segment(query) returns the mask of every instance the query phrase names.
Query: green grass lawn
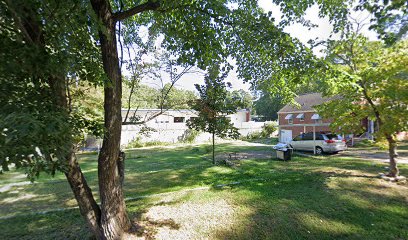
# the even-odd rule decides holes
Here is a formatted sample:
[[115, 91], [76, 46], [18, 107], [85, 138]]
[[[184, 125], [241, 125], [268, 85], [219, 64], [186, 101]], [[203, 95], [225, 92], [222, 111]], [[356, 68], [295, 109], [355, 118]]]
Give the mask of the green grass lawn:
[[[379, 172], [384, 172], [385, 163], [365, 161], [331, 155], [318, 158], [312, 158], [295, 156], [292, 161], [284, 162], [272, 159], [241, 159], [235, 167], [213, 166], [208, 158], [208, 145], [171, 148], [155, 148], [127, 151], [125, 192], [130, 217], [145, 226], [150, 235], [160, 239], [376, 239], [408, 239], [408, 185], [400, 185], [381, 180], [376, 177]], [[90, 237], [78, 209], [68, 209], [77, 206], [70, 189], [62, 174], [57, 174], [54, 178], [44, 175], [32, 184], [27, 182], [22, 172], [14, 171], [0, 175], [0, 239], [82, 239]], [[81, 154], [80, 159], [81, 166], [92, 188], [97, 196], [97, 163], [95, 154]], [[225, 143], [218, 146], [218, 153], [233, 152], [260, 152], [267, 153], [272, 149], [268, 146], [248, 146], [241, 141], [234, 144]], [[400, 165], [401, 175], [408, 176], [408, 165]]]

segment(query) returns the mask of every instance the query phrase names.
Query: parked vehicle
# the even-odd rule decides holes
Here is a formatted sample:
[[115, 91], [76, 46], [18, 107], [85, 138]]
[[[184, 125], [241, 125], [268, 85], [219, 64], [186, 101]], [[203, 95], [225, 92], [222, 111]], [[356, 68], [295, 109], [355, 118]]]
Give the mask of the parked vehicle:
[[315, 154], [330, 153], [336, 153], [347, 149], [346, 142], [341, 136], [333, 134], [321, 133], [315, 133], [315, 141], [313, 138], [313, 132], [307, 132], [309, 133], [304, 133], [297, 136], [291, 141], [289, 143], [290, 147], [295, 150], [312, 151], [316, 150]]

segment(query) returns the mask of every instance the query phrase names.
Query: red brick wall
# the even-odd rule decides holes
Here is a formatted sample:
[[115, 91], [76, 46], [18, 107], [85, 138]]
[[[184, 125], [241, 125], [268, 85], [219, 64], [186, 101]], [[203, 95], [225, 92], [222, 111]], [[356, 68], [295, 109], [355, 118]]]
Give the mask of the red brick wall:
[[[292, 130], [292, 137], [295, 137], [300, 134], [304, 132], [312, 132], [313, 130], [313, 126], [284, 126], [286, 127], [281, 127], [281, 129], [290, 130]], [[300, 121], [300, 119], [296, 118], [296, 116], [301, 113], [292, 113], [293, 115], [293, 124], [313, 124], [316, 122], [310, 118], [317, 112], [305, 112], [304, 115], [304, 121]], [[285, 117], [291, 113], [279, 113], [279, 125], [290, 125]], [[316, 132], [329, 132], [331, 131], [329, 126], [319, 126], [315, 127]], [[331, 119], [322, 119], [322, 123], [331, 123]]]
[[[314, 124], [315, 122], [310, 118], [317, 112], [305, 112], [304, 115], [304, 121], [302, 121], [296, 117], [296, 116], [301, 113], [292, 113], [290, 114], [293, 114], [293, 124]], [[284, 118], [290, 113], [279, 113], [279, 125], [288, 125], [288, 120]], [[322, 122], [325, 123], [331, 123], [331, 120], [329, 119], [322, 119]]]

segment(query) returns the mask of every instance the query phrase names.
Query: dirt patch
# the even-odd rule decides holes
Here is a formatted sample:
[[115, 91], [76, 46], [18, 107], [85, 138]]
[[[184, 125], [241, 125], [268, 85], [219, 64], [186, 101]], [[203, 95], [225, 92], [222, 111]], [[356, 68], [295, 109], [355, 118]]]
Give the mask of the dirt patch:
[[234, 207], [222, 198], [214, 201], [200, 203], [195, 201], [192, 202], [184, 199], [185, 195], [176, 194], [172, 196], [167, 196], [143, 214], [140, 224], [143, 229], [141, 234], [144, 236], [129, 236], [128, 239], [176, 239], [180, 240], [201, 239], [215, 239], [214, 234], [219, 230], [231, 227], [234, 222]]

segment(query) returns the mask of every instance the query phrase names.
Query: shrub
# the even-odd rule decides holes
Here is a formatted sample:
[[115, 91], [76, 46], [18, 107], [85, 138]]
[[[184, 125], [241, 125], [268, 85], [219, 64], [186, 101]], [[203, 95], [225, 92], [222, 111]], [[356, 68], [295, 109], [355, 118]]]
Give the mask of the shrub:
[[246, 141], [244, 140], [253, 140], [262, 138], [262, 132], [252, 132], [245, 136], [243, 136], [239, 139]]
[[269, 138], [277, 129], [277, 124], [276, 122], [272, 122], [270, 123], [264, 123], [266, 124], [262, 127], [261, 136], [261, 137], [265, 138]]
[[194, 129], [187, 129], [184, 133], [180, 140], [179, 141], [183, 143], [191, 143], [195, 142], [196, 139], [199, 134], [199, 131], [198, 131]]
[[158, 141], [142, 142], [140, 137], [137, 137], [134, 139], [125, 146], [126, 149], [135, 148], [145, 147], [150, 146], [162, 146], [169, 145], [170, 143]]
[[141, 138], [139, 137], [137, 137], [135, 138], [125, 146], [126, 149], [133, 148], [139, 148], [144, 146], [142, 142], [141, 143]]

